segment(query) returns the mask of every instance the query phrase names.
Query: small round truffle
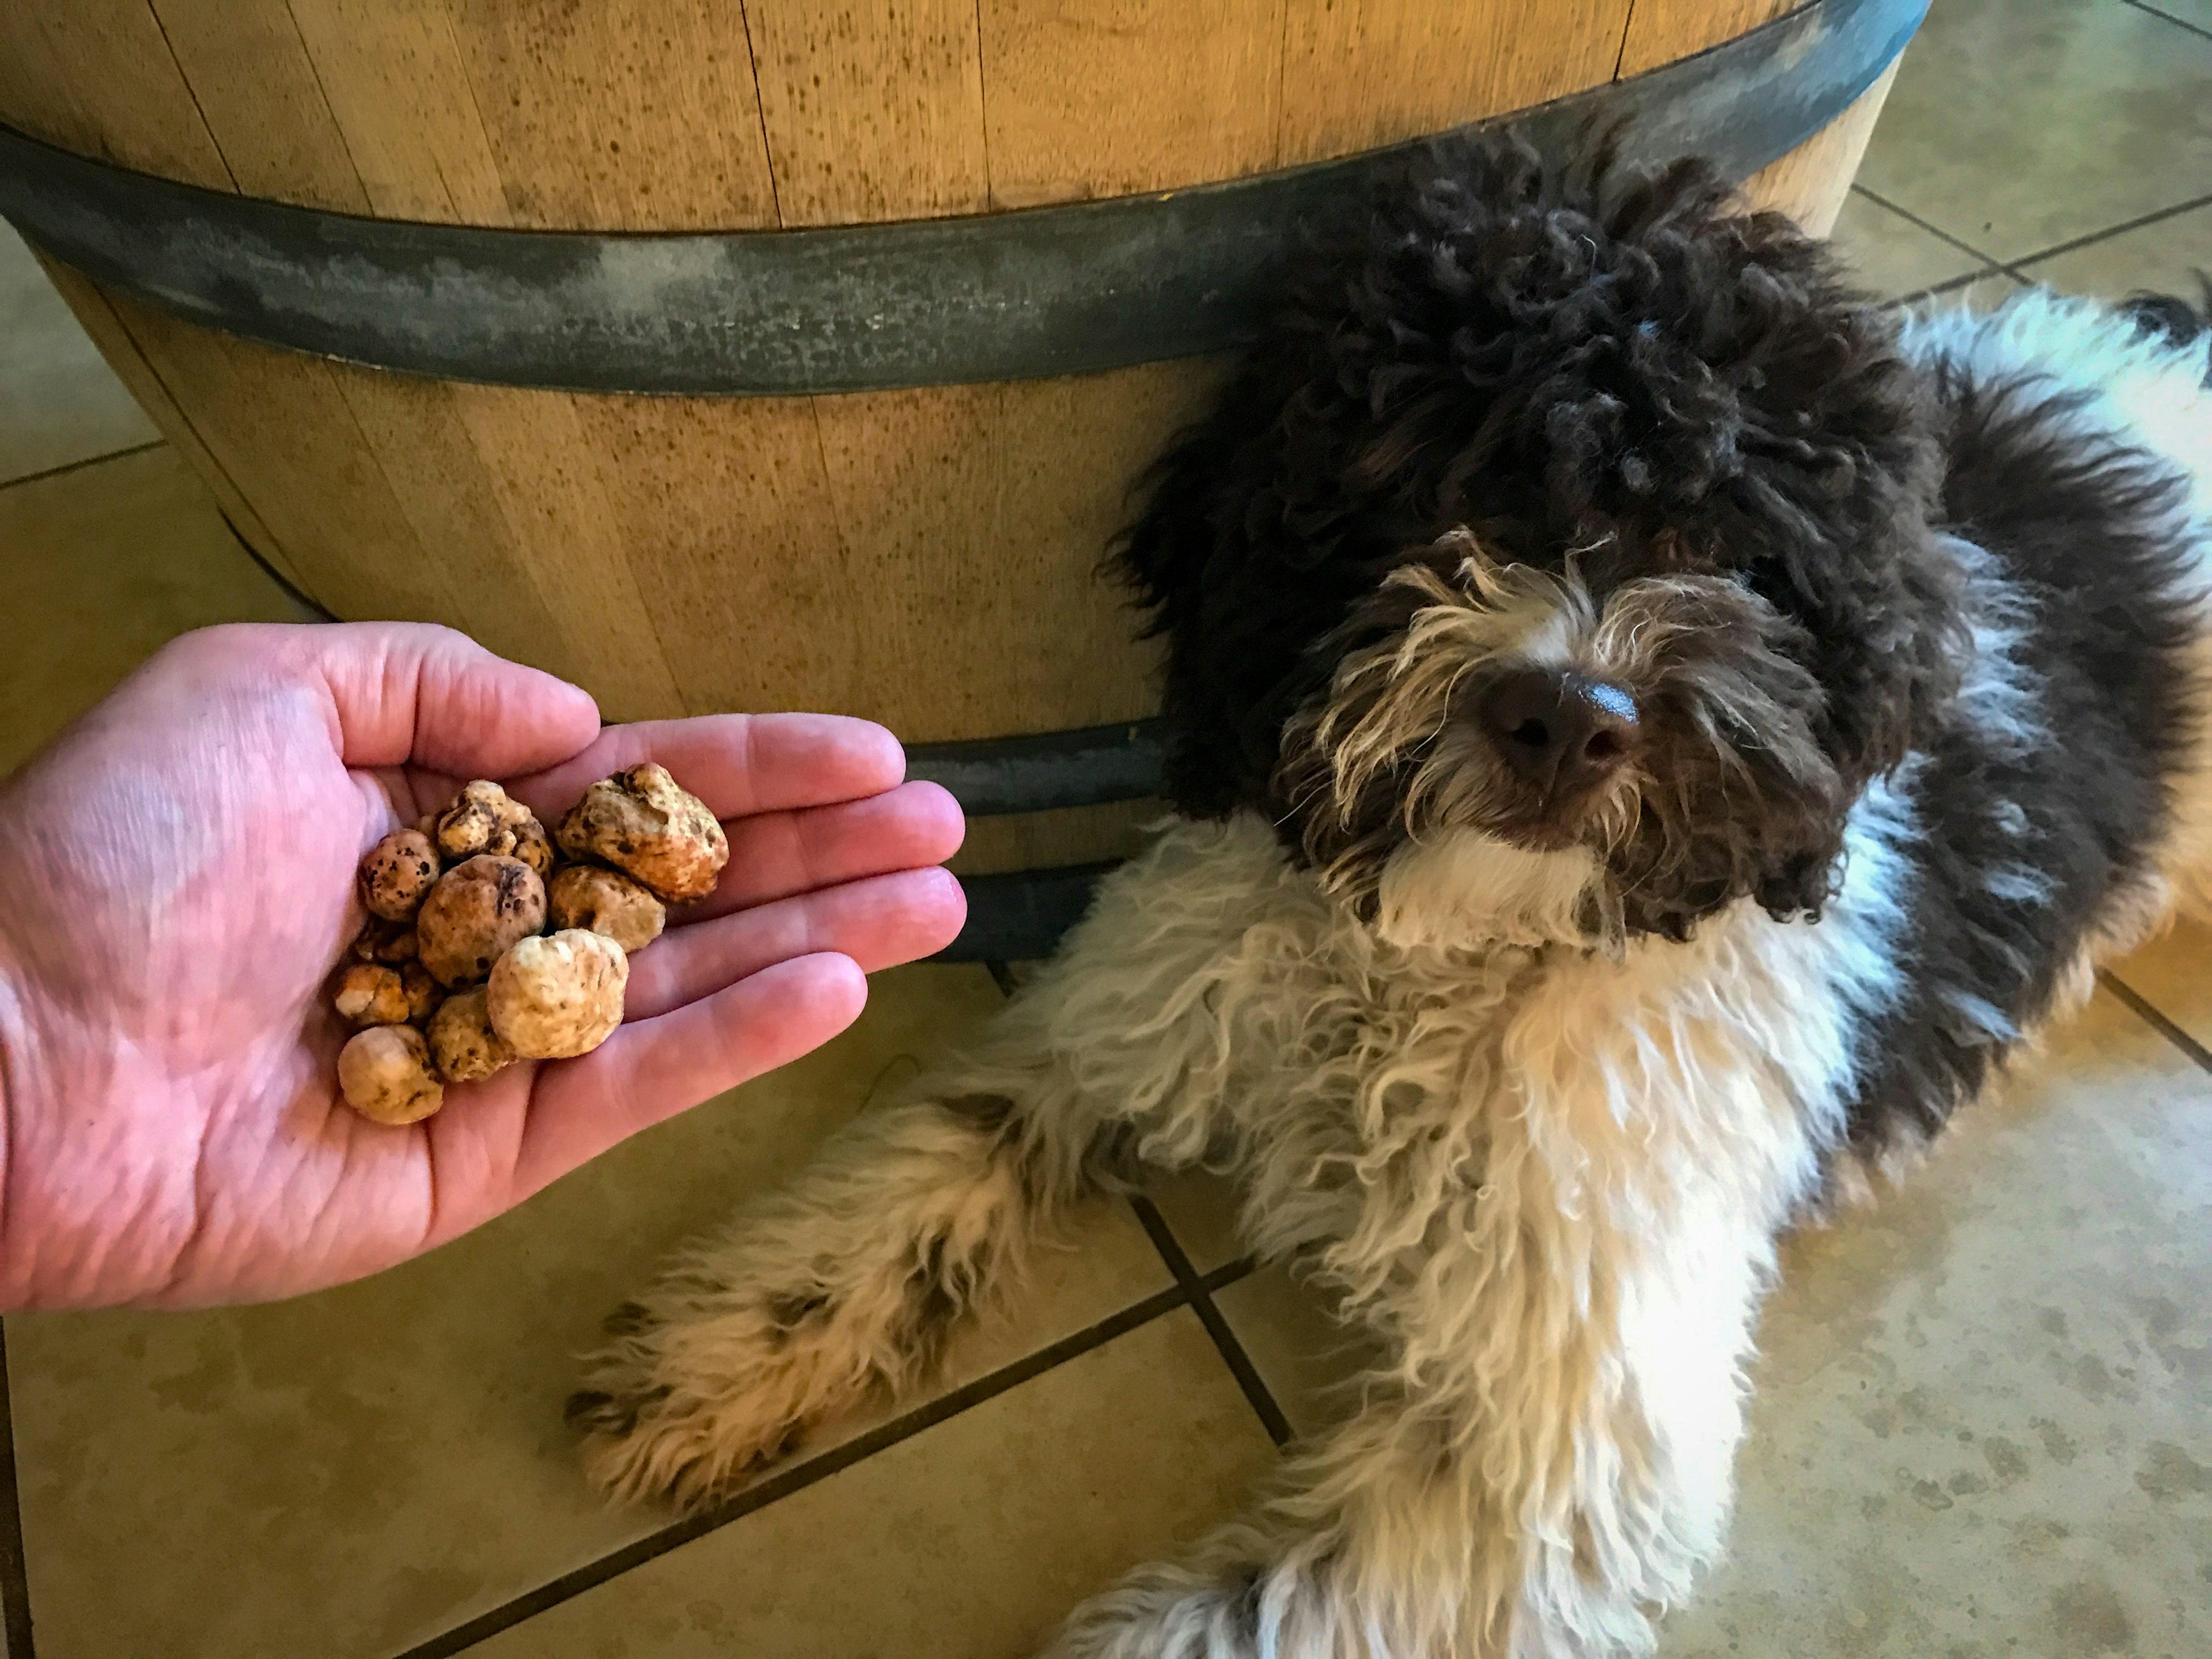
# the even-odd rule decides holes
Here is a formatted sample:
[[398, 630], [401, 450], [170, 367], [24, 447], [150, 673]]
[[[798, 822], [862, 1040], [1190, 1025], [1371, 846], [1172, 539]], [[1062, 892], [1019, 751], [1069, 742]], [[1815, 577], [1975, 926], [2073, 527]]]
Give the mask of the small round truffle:
[[605, 935], [580, 929], [567, 929], [550, 936], [525, 938], [501, 957], [493, 969], [488, 989], [488, 1011], [493, 1030], [518, 1056], [538, 1059], [569, 1058], [586, 1054], [602, 1043], [621, 1022], [628, 972], [628, 959], [619, 945]]
[[358, 1028], [401, 1024], [409, 1018], [410, 1002], [401, 973], [392, 967], [358, 962], [345, 968], [339, 976], [333, 993], [333, 1005], [340, 1016]]
[[392, 832], [380, 841], [362, 862], [358, 885], [363, 902], [373, 915], [393, 921], [404, 921], [411, 918], [441, 872], [438, 854], [428, 840], [410, 828]]
[[562, 849], [574, 858], [603, 862], [625, 872], [668, 902], [694, 900], [710, 893], [729, 855], [727, 841], [720, 824], [703, 803], [678, 787], [665, 769], [648, 762], [593, 785], [559, 824], [556, 836]]
[[419, 1121], [437, 1111], [442, 1103], [442, 1086], [429, 1071], [428, 1048], [422, 1035], [406, 1025], [375, 1026], [355, 1034], [340, 1053], [337, 1067], [340, 1087], [347, 1103], [363, 1115], [381, 1124], [401, 1125]]
[[444, 989], [419, 963], [410, 962], [400, 966], [400, 977], [407, 1004], [406, 1021], [418, 1026], [422, 1025], [440, 1006], [446, 995]]
[[514, 858], [479, 854], [445, 872], [418, 912], [416, 929], [421, 964], [449, 989], [483, 981], [502, 954], [518, 940], [539, 932], [544, 924], [546, 911], [544, 884], [527, 865]]
[[551, 925], [557, 929], [586, 929], [611, 938], [627, 952], [634, 952], [655, 940], [664, 930], [665, 911], [663, 903], [644, 885], [617, 872], [592, 866], [570, 865], [557, 872], [548, 888], [548, 908]]
[[477, 986], [454, 994], [441, 1005], [429, 1022], [427, 1034], [430, 1053], [440, 1075], [448, 1082], [471, 1082], [488, 1078], [514, 1061], [517, 1056], [492, 1028], [488, 1010], [488, 990]]
[[480, 780], [469, 782], [455, 802], [437, 821], [436, 840], [439, 850], [450, 862], [485, 853], [502, 856], [518, 856], [517, 848], [532, 831], [537, 840], [545, 840], [544, 830], [527, 807], [512, 799], [497, 783]]

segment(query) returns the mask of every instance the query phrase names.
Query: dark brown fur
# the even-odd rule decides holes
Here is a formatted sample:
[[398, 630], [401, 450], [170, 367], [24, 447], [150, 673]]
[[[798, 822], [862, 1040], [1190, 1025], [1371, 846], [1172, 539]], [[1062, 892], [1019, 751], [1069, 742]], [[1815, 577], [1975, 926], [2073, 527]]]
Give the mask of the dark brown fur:
[[[1899, 763], [1951, 692], [1958, 616], [1949, 565], [1932, 550], [1928, 526], [1939, 474], [1923, 379], [1898, 356], [1890, 321], [1843, 283], [1827, 254], [1778, 215], [1744, 215], [1713, 174], [1688, 162], [1650, 179], [1609, 165], [1548, 173], [1527, 149], [1486, 143], [1439, 151], [1364, 222], [1318, 251], [1266, 339], [1209, 419], [1164, 462], [1152, 507], [1129, 536], [1123, 562], [1169, 643], [1170, 788], [1179, 806], [1201, 817], [1254, 806], [1274, 817], [1301, 858], [1327, 858], [1340, 830], [1316, 823], [1310, 763], [1284, 752], [1285, 729], [1325, 700], [1337, 665], [1404, 621], [1376, 592], [1389, 570], [1461, 526], [1494, 559], [1563, 574], [1570, 556], [1596, 606], [1636, 580], [1692, 575], [1740, 588], [1756, 634], [1678, 665], [1656, 709], [1674, 763], [1651, 777], [1637, 836], [1617, 851], [1635, 927], [1675, 934], [1746, 892], [1779, 915], [1817, 913], [1832, 879], [1844, 807], [1868, 780]], [[1724, 674], [1784, 709], [1820, 758], [1809, 766], [1789, 732], [1725, 732], [1701, 720], [1695, 684]], [[1389, 811], [1387, 787], [1353, 813], [1351, 834], [1373, 836]]]

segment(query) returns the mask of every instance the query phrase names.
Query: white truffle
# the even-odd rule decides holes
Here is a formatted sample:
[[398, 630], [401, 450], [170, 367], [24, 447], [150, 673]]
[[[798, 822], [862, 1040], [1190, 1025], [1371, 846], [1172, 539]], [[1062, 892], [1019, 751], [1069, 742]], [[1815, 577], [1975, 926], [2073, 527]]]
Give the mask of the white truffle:
[[558, 871], [547, 888], [550, 923], [556, 929], [585, 929], [610, 937], [627, 952], [635, 952], [659, 937], [665, 926], [665, 909], [660, 900], [641, 884], [618, 872], [593, 866], [571, 865]]
[[477, 987], [453, 994], [441, 1006], [429, 1021], [427, 1036], [431, 1055], [440, 1075], [448, 1082], [471, 1082], [488, 1078], [514, 1061], [517, 1056], [492, 1028], [489, 1015], [487, 988]]
[[549, 936], [534, 936], [519, 940], [493, 967], [488, 989], [488, 1010], [492, 1030], [518, 1056], [536, 1059], [571, 1058], [594, 1050], [620, 1024], [629, 969], [627, 957], [620, 945], [603, 934], [580, 929], [567, 929]]
[[418, 1121], [435, 1113], [443, 1103], [443, 1088], [430, 1071], [428, 1052], [422, 1034], [405, 1025], [381, 1025], [356, 1033], [340, 1053], [337, 1069], [340, 1089], [348, 1104], [363, 1115], [383, 1125], [403, 1125]]
[[374, 915], [396, 923], [410, 921], [439, 876], [441, 865], [436, 850], [427, 838], [410, 828], [389, 833], [373, 848], [360, 866], [359, 885], [362, 902]]
[[453, 988], [483, 981], [498, 958], [519, 939], [542, 930], [547, 911], [541, 878], [526, 864], [510, 857], [479, 854], [447, 871], [423, 902], [416, 918], [417, 946], [421, 964], [442, 984]]
[[714, 816], [703, 803], [678, 787], [665, 769], [650, 763], [635, 766], [593, 785], [556, 828], [557, 843], [573, 859], [598, 860], [626, 872], [668, 902], [696, 900], [712, 891], [730, 854], [726, 836]]
[[[528, 839], [544, 845], [547, 839], [544, 828], [527, 807], [514, 800], [495, 782], [479, 779], [466, 785], [459, 799], [437, 819], [436, 839], [439, 850], [449, 862], [483, 854], [505, 856], [524, 856], [517, 849]], [[535, 860], [526, 856], [524, 860], [537, 867]]]

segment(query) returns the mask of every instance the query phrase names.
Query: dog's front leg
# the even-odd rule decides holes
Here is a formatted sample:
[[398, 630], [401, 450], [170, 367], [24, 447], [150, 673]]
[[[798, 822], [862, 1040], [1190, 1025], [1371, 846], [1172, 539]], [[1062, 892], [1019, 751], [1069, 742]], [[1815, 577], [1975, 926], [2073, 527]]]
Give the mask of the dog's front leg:
[[639, 1298], [617, 1310], [570, 1409], [594, 1481], [617, 1497], [694, 1504], [719, 1496], [874, 1391], [897, 1392], [925, 1381], [957, 1322], [1013, 1280], [1036, 1240], [1112, 1165], [1134, 1157], [1165, 1168], [1195, 1161], [1212, 1137], [1225, 1058], [1208, 969], [1243, 932], [1241, 896], [1208, 848], [1224, 831], [1185, 832], [1204, 846], [1165, 845], [1112, 881], [1065, 954], [1017, 998], [969, 1052], [949, 1056], [914, 1085], [905, 1103], [856, 1119], [787, 1189], [753, 1200], [721, 1235], [686, 1249]]
[[586, 1432], [585, 1459], [595, 1482], [617, 1497], [696, 1504], [721, 1495], [748, 1474], [795, 1447], [815, 1424], [848, 1410], [877, 1389], [895, 1393], [927, 1379], [955, 1324], [1014, 1277], [1033, 1243], [1086, 1184], [1082, 1147], [1060, 1144], [1052, 1113], [1039, 1109], [1042, 1076], [985, 1076], [981, 1066], [941, 1078], [943, 1090], [857, 1120], [825, 1145], [817, 1161], [786, 1189], [756, 1200], [723, 1233], [686, 1249], [638, 1299], [617, 1310], [568, 1415]]
[[1145, 1570], [1079, 1612], [1051, 1652], [1054, 1659], [1582, 1659], [1650, 1653], [1653, 1611], [1680, 1598], [1721, 1539], [1741, 1419], [1739, 1370], [1769, 1246], [1764, 1228], [1741, 1212], [1696, 1199], [1674, 1209], [1643, 1209], [1633, 1233], [1614, 1231], [1598, 1202], [1585, 1207], [1525, 1168], [1498, 1176], [1439, 1221], [1431, 1249], [1403, 1261], [1367, 1315], [1395, 1355], [1365, 1377], [1360, 1407], [1342, 1428], [1288, 1464], [1282, 1492], [1251, 1522], [1221, 1530], [1182, 1564]]

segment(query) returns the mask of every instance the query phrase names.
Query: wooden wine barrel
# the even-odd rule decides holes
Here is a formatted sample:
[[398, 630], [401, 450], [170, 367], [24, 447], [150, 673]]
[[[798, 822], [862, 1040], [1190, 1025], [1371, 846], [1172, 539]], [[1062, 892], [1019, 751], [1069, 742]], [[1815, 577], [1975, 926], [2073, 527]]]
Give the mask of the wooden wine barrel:
[[613, 719], [803, 706], [880, 719], [969, 806], [972, 921], [957, 955], [1020, 957], [1049, 943], [1149, 807], [1153, 655], [1096, 568], [1137, 472], [1215, 386], [1299, 223], [1425, 134], [1505, 118], [1561, 149], [1592, 119], [1624, 120], [1632, 153], [1708, 153], [1819, 232], [1833, 221], [1921, 0], [923, 0], [896, 8], [784, 0], [13, 0], [0, 10], [0, 208], [32, 241], [99, 345], [271, 569], [335, 617], [434, 618], [586, 685]]

